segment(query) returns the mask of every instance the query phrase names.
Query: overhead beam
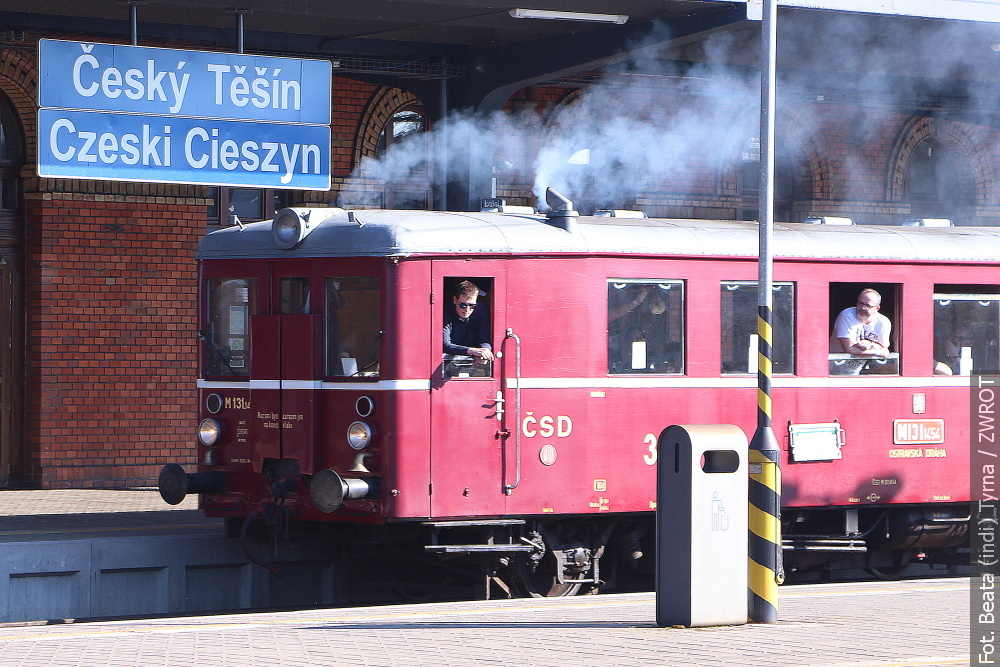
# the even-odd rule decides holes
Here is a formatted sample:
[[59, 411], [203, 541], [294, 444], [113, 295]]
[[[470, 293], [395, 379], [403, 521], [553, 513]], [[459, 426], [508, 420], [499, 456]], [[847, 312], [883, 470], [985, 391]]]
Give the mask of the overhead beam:
[[[863, 13], [983, 22], [1000, 23], [1000, 1], [996, 0], [778, 0], [779, 7], [789, 7]], [[719, 2], [738, 2], [757, 7], [761, 7], [761, 0], [708, 0]], [[760, 12], [747, 8], [752, 14]]]
[[678, 45], [702, 39], [711, 34], [741, 27], [747, 20], [745, 7], [738, 7], [662, 21], [629, 23], [619, 26], [611, 26], [548, 38], [472, 50], [466, 76], [452, 85], [451, 102], [452, 108], [471, 108], [481, 111], [497, 111], [513, 93], [525, 87], [591, 70], [634, 57], [644, 50], [661, 48], [665, 44]]

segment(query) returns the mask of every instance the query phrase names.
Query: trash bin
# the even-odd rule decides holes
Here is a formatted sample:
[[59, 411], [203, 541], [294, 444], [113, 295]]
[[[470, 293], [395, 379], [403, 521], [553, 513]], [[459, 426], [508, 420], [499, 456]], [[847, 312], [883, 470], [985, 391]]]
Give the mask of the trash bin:
[[662, 627], [678, 625], [688, 627], [745, 624], [748, 620], [747, 584], [748, 536], [748, 438], [736, 425], [673, 425], [664, 430], [658, 438], [656, 611], [657, 624]]

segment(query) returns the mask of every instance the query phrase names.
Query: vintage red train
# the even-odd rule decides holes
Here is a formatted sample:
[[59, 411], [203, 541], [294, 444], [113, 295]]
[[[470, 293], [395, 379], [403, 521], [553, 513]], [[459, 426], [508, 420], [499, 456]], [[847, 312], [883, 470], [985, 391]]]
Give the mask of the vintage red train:
[[[567, 204], [547, 215], [387, 210], [284, 209], [272, 221], [229, 227], [206, 236], [199, 249], [201, 366], [198, 472], [168, 464], [159, 482], [168, 503], [197, 492], [206, 514], [225, 518], [233, 533], [263, 517], [273, 526], [313, 526], [376, 551], [386, 545], [482, 565], [488, 579], [532, 595], [566, 595], [651, 571], [658, 435], [670, 424], [734, 423], [752, 435], [756, 418], [756, 224], [751, 222], [576, 216]], [[774, 427], [782, 453], [782, 518], [786, 568], [865, 567], [884, 574], [917, 558], [953, 563], [969, 542], [969, 374], [996, 370], [1000, 317], [1000, 229], [777, 224], [774, 234]], [[893, 326], [890, 356], [875, 359], [830, 353], [830, 324], [866, 287], [878, 290]], [[460, 280], [477, 285], [479, 317], [488, 318], [494, 362], [443, 354], [442, 330]]]

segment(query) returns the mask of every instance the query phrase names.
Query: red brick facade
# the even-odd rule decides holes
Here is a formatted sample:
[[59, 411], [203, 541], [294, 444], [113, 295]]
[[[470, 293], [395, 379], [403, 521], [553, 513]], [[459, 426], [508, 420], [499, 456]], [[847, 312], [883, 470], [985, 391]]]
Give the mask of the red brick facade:
[[[7, 49], [0, 56], [0, 89], [18, 112], [25, 142], [23, 250], [23, 269], [25, 338], [23, 444], [20, 484], [47, 488], [151, 486], [164, 462], [195, 463], [194, 424], [197, 344], [195, 247], [206, 229], [207, 189], [202, 187], [35, 178], [36, 55], [28, 50]], [[897, 224], [915, 212], [906, 196], [907, 168], [914, 148], [931, 137], [953, 154], [964, 204], [955, 214], [969, 224], [1000, 224], [1000, 193], [997, 188], [998, 132], [992, 128], [887, 111], [876, 112], [817, 101], [783, 107], [778, 120], [779, 143], [793, 139], [797, 150], [786, 162], [793, 184], [790, 219], [799, 220], [809, 215], [845, 215], [870, 223]], [[294, 203], [327, 206], [348, 190], [384, 191], [388, 185], [369, 178], [349, 180], [361, 157], [374, 157], [378, 138], [395, 111], [421, 102], [410, 93], [336, 77], [332, 126], [332, 191], [293, 193]], [[747, 205], [739, 187], [740, 151], [757, 126], [754, 113], [740, 113], [719, 123], [727, 132], [725, 160], [696, 163], [668, 180], [650, 184], [618, 207], [637, 206], [655, 216], [737, 218]], [[549, 85], [520, 90], [504, 109], [527, 129], [519, 146], [507, 145], [497, 159], [513, 165], [497, 173], [499, 193], [512, 204], [533, 204], [534, 157], [545, 138], [579, 121], [586, 90], [572, 85]], [[616, 100], [620, 114], [679, 113], [695, 102], [672, 82], [661, 91], [652, 82], [638, 93]], [[409, 187], [431, 191], [430, 172], [417, 175]]]
[[205, 228], [205, 200], [178, 196], [186, 188], [93, 182], [56, 181], [40, 182], [41, 192], [27, 200], [26, 277], [27, 324], [25, 434], [25, 482], [51, 488], [150, 485], [165, 460], [193, 462], [192, 417], [194, 413], [197, 341], [195, 247]]

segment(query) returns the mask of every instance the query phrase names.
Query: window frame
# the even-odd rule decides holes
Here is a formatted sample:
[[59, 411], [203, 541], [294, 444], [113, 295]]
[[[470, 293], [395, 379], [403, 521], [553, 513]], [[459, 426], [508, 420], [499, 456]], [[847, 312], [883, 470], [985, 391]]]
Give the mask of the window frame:
[[[773, 304], [774, 297], [772, 293], [772, 339], [771, 344], [772, 350], [771, 359], [773, 375], [788, 376], [796, 376], [797, 361], [798, 357], [796, 344], [797, 336], [797, 286], [796, 281], [772, 281], [772, 292], [776, 292], [785, 287], [791, 287], [791, 313], [789, 319], [791, 329], [787, 337], [790, 350], [790, 357], [788, 361], [789, 370], [777, 371], [777, 367], [775, 351], [778, 346], [776, 309]], [[724, 337], [720, 335], [720, 376], [728, 376], [753, 375], [758, 373], [758, 364], [757, 353], [759, 349], [759, 342], [752, 346], [747, 346], [747, 371], [739, 370], [726, 371], [722, 366], [723, 359], [722, 355], [724, 342]], [[754, 287], [754, 316], [752, 322], [752, 331], [757, 332], [757, 320], [759, 316], [756, 310], [759, 304], [756, 292], [760, 281], [754, 280], [721, 280], [719, 284], [720, 288], [720, 333], [725, 330], [726, 326], [722, 309], [722, 290], [726, 285], [749, 286]], [[751, 334], [756, 341], [758, 333]]]
[[[687, 352], [686, 348], [687, 336], [687, 281], [683, 279], [653, 278], [615, 278], [609, 277], [605, 281], [606, 315], [607, 319], [605, 351], [607, 355], [605, 367], [608, 375], [617, 377], [632, 376], [683, 376], [687, 374]], [[668, 314], [668, 328], [664, 335], [664, 340], [658, 342], [662, 345], [662, 351], [652, 363], [664, 363], [664, 369], [649, 369], [648, 347], [644, 345], [642, 349], [644, 368], [635, 368], [635, 362], [630, 351], [628, 365], [616, 370], [616, 360], [625, 358], [623, 354], [625, 338], [618, 341], [618, 348], [613, 348], [614, 338], [612, 331], [612, 324], [634, 313], [648, 299], [648, 295], [639, 303], [612, 318], [612, 308], [621, 308], [623, 304], [611, 305], [611, 289], [618, 284], [623, 291], [629, 285], [649, 285], [656, 286], [665, 284], [672, 286], [664, 291], [670, 291], [675, 287], [679, 287], [678, 291], [680, 302], [672, 314], [669, 302], [662, 314]], [[680, 332], [679, 340], [668, 340], [673, 329]], [[671, 354], [677, 354], [677, 362], [673, 365], [669, 360]], [[673, 316], [679, 316], [679, 322], [672, 321]], [[668, 348], [673, 348], [674, 352], [668, 352]]]

